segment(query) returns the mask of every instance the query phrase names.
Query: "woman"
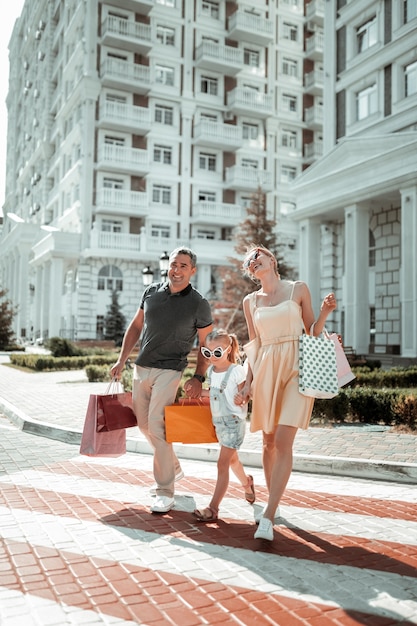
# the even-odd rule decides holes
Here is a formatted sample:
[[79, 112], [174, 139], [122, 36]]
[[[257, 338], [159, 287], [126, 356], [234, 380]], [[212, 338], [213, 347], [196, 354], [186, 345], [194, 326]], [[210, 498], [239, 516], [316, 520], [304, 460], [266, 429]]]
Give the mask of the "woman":
[[260, 284], [260, 289], [246, 296], [242, 302], [248, 330], [249, 342], [245, 347], [249, 365], [245, 385], [236, 396], [236, 402], [246, 403], [252, 394], [251, 432], [263, 430], [263, 466], [269, 494], [268, 502], [262, 513], [255, 537], [273, 541], [273, 525], [278, 505], [288, 482], [292, 469], [292, 450], [297, 428], [307, 429], [310, 421], [314, 400], [299, 393], [298, 388], [298, 340], [303, 331], [318, 336], [323, 330], [327, 317], [336, 307], [335, 295], [331, 293], [324, 298], [317, 321], [312, 308], [310, 291], [305, 283], [300, 281], [293, 282], [280, 279], [275, 256], [267, 249], [261, 246], [252, 246], [245, 257], [243, 268], [252, 279]]

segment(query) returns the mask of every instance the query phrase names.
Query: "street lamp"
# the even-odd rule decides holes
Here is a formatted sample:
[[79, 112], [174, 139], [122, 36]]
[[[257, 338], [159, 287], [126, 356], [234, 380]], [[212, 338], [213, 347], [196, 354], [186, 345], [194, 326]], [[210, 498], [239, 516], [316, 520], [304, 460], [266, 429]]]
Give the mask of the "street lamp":
[[154, 274], [153, 270], [151, 269], [149, 265], [142, 270], [142, 274], [143, 286], [148, 286], [152, 283]]
[[160, 275], [165, 278], [168, 274], [169, 264], [169, 258], [170, 258], [167, 252], [165, 251], [164, 251], [159, 260]]

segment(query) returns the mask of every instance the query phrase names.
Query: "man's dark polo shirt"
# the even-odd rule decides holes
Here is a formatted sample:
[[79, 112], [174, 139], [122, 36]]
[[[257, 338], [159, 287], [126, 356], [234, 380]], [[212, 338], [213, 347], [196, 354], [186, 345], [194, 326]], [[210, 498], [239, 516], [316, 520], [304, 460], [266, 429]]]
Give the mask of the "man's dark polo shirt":
[[207, 300], [190, 284], [182, 291], [175, 293], [171, 293], [167, 283], [160, 282], [153, 284], [146, 288], [142, 296], [140, 306], [144, 311], [144, 325], [141, 340], [140, 349], [136, 364], [145, 367], [183, 371], [187, 365], [187, 357], [193, 346], [198, 329], [208, 327], [212, 322], [210, 306]]

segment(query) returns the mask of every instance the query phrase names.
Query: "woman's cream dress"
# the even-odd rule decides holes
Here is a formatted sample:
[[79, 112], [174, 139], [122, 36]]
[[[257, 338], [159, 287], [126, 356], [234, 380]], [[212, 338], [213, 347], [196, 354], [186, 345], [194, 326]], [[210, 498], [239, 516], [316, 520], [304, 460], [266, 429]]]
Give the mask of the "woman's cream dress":
[[262, 430], [266, 433], [273, 432], [277, 424], [307, 429], [310, 421], [314, 400], [300, 394], [298, 389], [299, 347], [299, 337], [304, 329], [300, 305], [292, 299], [295, 282], [289, 299], [275, 306], [257, 306], [257, 292], [250, 294], [250, 309], [259, 342], [255, 355], [249, 359], [253, 374], [252, 395], [251, 432]]

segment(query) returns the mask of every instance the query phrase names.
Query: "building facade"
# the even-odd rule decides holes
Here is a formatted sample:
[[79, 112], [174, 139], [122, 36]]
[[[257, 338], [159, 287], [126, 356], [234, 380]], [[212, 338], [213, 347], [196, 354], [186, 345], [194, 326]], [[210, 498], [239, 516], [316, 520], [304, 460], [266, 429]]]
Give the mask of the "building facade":
[[332, 287], [336, 292], [339, 303], [337, 318], [345, 343], [363, 354], [398, 355], [397, 362], [415, 361], [417, 356], [417, 47], [417, 0], [336, 0], [325, 3], [323, 81], [323, 100], [326, 122], [323, 128], [324, 155], [296, 180], [293, 187], [296, 194], [297, 208], [293, 215], [300, 225], [300, 278], [308, 282], [315, 296]]
[[[6, 192], [0, 250], [0, 282], [19, 309], [15, 321], [15, 335], [32, 340], [54, 336], [80, 340], [101, 337], [112, 290], [116, 289], [127, 320], [135, 313], [142, 289], [142, 271], [149, 266], [157, 279], [159, 256], [181, 244], [192, 246], [199, 258], [195, 286], [206, 296], [220, 291], [218, 268], [234, 255], [234, 231], [259, 187], [266, 193], [268, 216], [276, 221], [279, 241], [286, 246], [286, 262], [296, 268], [298, 261], [298, 224], [291, 219], [296, 203], [291, 183], [317, 155], [303, 145], [317, 143], [315, 125], [310, 134], [303, 118], [305, 53], [304, 46], [305, 10], [303, 0], [254, 0], [250, 3], [219, 0], [27, 0], [10, 40]], [[315, 1], [311, 24], [323, 15], [323, 1]], [[316, 97], [312, 83], [307, 103]]]

